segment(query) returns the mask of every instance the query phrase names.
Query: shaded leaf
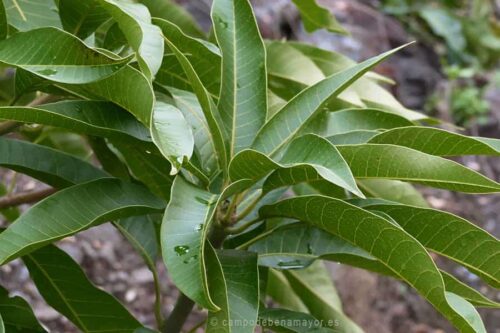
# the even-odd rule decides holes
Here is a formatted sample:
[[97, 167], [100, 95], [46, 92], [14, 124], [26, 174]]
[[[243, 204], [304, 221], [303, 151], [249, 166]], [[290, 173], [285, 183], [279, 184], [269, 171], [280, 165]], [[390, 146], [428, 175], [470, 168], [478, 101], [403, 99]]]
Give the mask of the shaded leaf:
[[[57, 7], [53, 0], [3, 0], [7, 13], [7, 19], [9, 24], [19, 31], [26, 31], [42, 27], [55, 27], [60, 28], [62, 27], [60, 19], [57, 12]], [[40, 13], [44, 13], [44, 15], [40, 15]]]
[[363, 179], [358, 181], [359, 186], [367, 196], [386, 200], [419, 207], [428, 207], [428, 203], [419, 191], [410, 184], [396, 180], [382, 179]]
[[9, 297], [7, 290], [0, 286], [0, 332], [11, 333], [45, 333], [46, 331], [39, 323], [28, 303], [22, 298], [18, 296]]
[[[6, 38], [8, 34], [8, 24], [7, 19], [6, 12], [3, 0], [1, 1], [0, 2], [0, 40], [2, 40]], [[0, 320], [1, 322], [1, 317]]]
[[293, 0], [299, 11], [305, 28], [307, 32], [311, 33], [317, 30], [322, 29], [326, 29], [331, 32], [343, 34], [349, 34], [338, 22], [330, 11], [318, 5], [315, 0]]
[[282, 272], [273, 269], [269, 269], [268, 272], [266, 295], [272, 298], [272, 300], [276, 302], [283, 308], [289, 310], [301, 312], [306, 312], [308, 311], [306, 307], [298, 296], [293, 292], [289, 283]]
[[99, 0], [88, 0], [84, 1], [74, 0], [58, 0], [59, 13], [64, 29], [82, 39], [86, 38], [97, 30], [98, 27], [111, 17], [104, 9], [100, 4]]
[[357, 130], [349, 132], [334, 135], [327, 137], [330, 142], [335, 145], [358, 144], [366, 143], [373, 137], [380, 133], [378, 131], [364, 130]]
[[305, 333], [311, 332], [318, 333], [331, 333], [336, 332], [333, 320], [331, 323], [332, 329], [321, 326], [321, 322], [316, 318], [308, 314], [282, 309], [264, 309], [259, 312], [259, 321], [261, 326], [276, 332], [290, 333], [288, 332]]

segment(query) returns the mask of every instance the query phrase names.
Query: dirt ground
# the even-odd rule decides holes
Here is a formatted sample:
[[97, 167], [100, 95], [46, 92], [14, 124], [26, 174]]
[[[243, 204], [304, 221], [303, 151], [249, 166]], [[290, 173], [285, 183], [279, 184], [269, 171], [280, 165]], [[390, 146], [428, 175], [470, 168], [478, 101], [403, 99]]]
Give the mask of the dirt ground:
[[[336, 264], [329, 264], [331, 272], [342, 299], [346, 313], [369, 333], [400, 333], [455, 332], [435, 310], [413, 291], [403, 284], [396, 281], [360, 270]], [[305, 33], [298, 22], [297, 16], [287, 0], [256, 0], [256, 11], [264, 36], [270, 38], [294, 38], [315, 43], [322, 47], [342, 52], [359, 61], [412, 39], [396, 21], [386, 17], [364, 5], [365, 1], [321, 0], [334, 10], [338, 18], [353, 34], [348, 37], [331, 35], [321, 31], [311, 35]], [[143, 322], [151, 325], [155, 322], [151, 311], [154, 300], [152, 277], [140, 258], [118, 232], [109, 224], [105, 224], [58, 242], [60, 246], [80, 263], [92, 281], [118, 298]], [[427, 96], [441, 84], [436, 57], [431, 51], [422, 46], [418, 46], [395, 57], [378, 69], [398, 81], [394, 91], [406, 106], [417, 109], [421, 108]], [[498, 219], [500, 213], [500, 196], [477, 196], [453, 193], [427, 188], [421, 189], [433, 207], [449, 211], [476, 223], [498, 238], [500, 234]], [[69, 333], [78, 332], [68, 321], [46, 306], [29, 278], [28, 270], [17, 260], [0, 268], [0, 283], [12, 292], [27, 299], [34, 309], [38, 318], [54, 333]], [[499, 302], [500, 292], [487, 288], [476, 276], [448, 261], [438, 258], [438, 265]], [[491, 120], [488, 126], [473, 129], [480, 135], [500, 138], [500, 91], [492, 91], [488, 94], [492, 108]], [[459, 161], [470, 167], [486, 174], [496, 180], [500, 179], [500, 159], [492, 159], [472, 157]], [[158, 266], [162, 280], [167, 282], [162, 286], [164, 308], [167, 313], [171, 310], [178, 293], [168, 280], [163, 264], [159, 261]], [[208, 7], [205, 1], [181, 1], [192, 11], [203, 26], [208, 24]], [[500, 311], [480, 310], [489, 332], [500, 332]], [[20, 177], [16, 191], [32, 189], [42, 185], [26, 177]], [[187, 322], [186, 328], [194, 326], [202, 317], [202, 313], [194, 313]], [[10, 179], [14, 173], [0, 169], [0, 178]]]

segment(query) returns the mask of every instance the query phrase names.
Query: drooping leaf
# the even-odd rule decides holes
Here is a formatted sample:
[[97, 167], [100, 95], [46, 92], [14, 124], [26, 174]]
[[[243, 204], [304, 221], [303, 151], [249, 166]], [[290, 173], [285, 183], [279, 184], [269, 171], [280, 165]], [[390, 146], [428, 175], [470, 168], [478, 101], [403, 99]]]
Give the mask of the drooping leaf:
[[22, 298], [18, 296], [13, 297], [9, 297], [7, 290], [0, 286], [0, 332], [11, 333], [46, 333], [46, 330], [40, 325], [28, 303]]
[[492, 193], [500, 191], [500, 184], [487, 178], [480, 174], [453, 161], [430, 155], [408, 148], [400, 146], [380, 144], [363, 144], [361, 145], [351, 145], [337, 146], [356, 178], [375, 178], [392, 179], [413, 182], [440, 188], [469, 193]]
[[122, 1], [108, 0], [100, 0], [101, 5], [113, 18], [118, 24], [130, 45], [135, 51], [141, 70], [150, 81], [158, 71], [162, 62], [164, 47], [163, 37], [159, 28], [151, 23], [151, 16], [147, 8], [143, 5], [126, 0]]
[[263, 309], [259, 311], [259, 319], [261, 326], [276, 332], [291, 333], [332, 333], [337, 332], [334, 321], [325, 324], [330, 324], [331, 328], [323, 327], [318, 319], [310, 315], [310, 314], [275, 308], [277, 309]]
[[60, 188], [66, 187], [71, 185], [101, 178], [110, 177], [107, 173], [90, 164], [71, 155], [55, 150], [51, 148], [22, 141], [0, 137], [0, 165], [33, 177], [55, 187]]
[[[255, 182], [272, 171], [280, 172], [280, 169], [301, 169], [307, 175], [307, 172], [314, 173], [334, 184], [347, 189], [357, 195], [363, 197], [355, 182], [347, 165], [335, 147], [326, 140], [318, 136], [312, 134], [308, 134], [293, 140], [279, 162], [273, 160], [263, 154], [253, 150], [245, 150], [239, 153], [233, 160], [230, 165], [229, 172], [232, 180], [247, 179], [253, 179]], [[284, 171], [285, 176], [290, 172]], [[281, 178], [278, 174], [277, 179]]]
[[397, 48], [370, 59], [366, 61], [329, 77], [304, 90], [289, 102], [266, 123], [259, 132], [253, 144], [254, 148], [264, 153], [269, 155], [273, 154], [297, 134], [311, 118], [320, 112], [323, 106], [327, 100], [337, 95], [353, 82], [364, 74], [373, 67], [398, 50]]
[[172, 167], [170, 174], [173, 175], [178, 173], [182, 166], [184, 161], [190, 159], [194, 148], [194, 138], [189, 124], [188, 124], [181, 111], [174, 106], [160, 101], [156, 101], [153, 113], [152, 120], [151, 131], [153, 140], [161, 152], [168, 160]]
[[326, 29], [331, 32], [342, 34], [349, 34], [338, 22], [335, 18], [333, 14], [326, 9], [318, 5], [315, 0], [293, 0], [299, 11], [305, 28], [307, 32], [311, 33], [317, 30], [322, 29]]
[[40, 202], [32, 207], [5, 230], [0, 236], [0, 265], [19, 257], [25, 255], [45, 245], [106, 221], [131, 216], [159, 212], [164, 206], [164, 202], [150, 193], [147, 189], [142, 186], [113, 179], [101, 179], [73, 186], [57, 193]]
[[500, 140], [491, 138], [470, 137], [450, 132], [437, 128], [413, 126], [409, 127], [395, 128], [379, 134], [372, 138], [368, 143], [383, 144], [390, 144], [403, 146], [424, 152], [431, 155], [444, 156], [471, 155], [487, 155], [500, 156]]
[[359, 186], [367, 196], [414, 206], [423, 207], [428, 207], [428, 203], [419, 191], [412, 186], [411, 184], [395, 180], [383, 179], [363, 179], [358, 181]]
[[97, 30], [98, 27], [111, 17], [109, 15], [104, 9], [98, 0], [88, 0], [84, 1], [74, 0], [58, 0], [59, 13], [64, 29], [82, 39], [86, 38]]
[[[26, 31], [44, 27], [53, 27], [60, 28], [62, 27], [60, 19], [57, 12], [57, 7], [53, 0], [3, 0], [7, 13], [7, 20], [9, 24], [19, 31]], [[42, 15], [39, 13], [45, 13]]]
[[211, 248], [206, 253], [207, 257], [208, 275], [211, 296], [216, 304], [222, 309], [217, 312], [209, 312], [207, 322], [207, 332], [246, 333], [253, 333], [257, 322], [259, 303], [259, 279], [257, 265], [257, 255], [251, 252], [234, 250], [221, 250], [216, 252]]
[[62, 30], [54, 28], [42, 28], [24, 32], [20, 32], [7, 39], [0, 42], [0, 62], [13, 66], [19, 67], [36, 75], [54, 82], [77, 84], [87, 83], [100, 80], [109, 76], [116, 72], [126, 65], [130, 58], [112, 58], [98, 51], [91, 49], [74, 36]]
[[258, 130], [262, 127], [266, 119], [267, 109], [266, 51], [250, 4], [248, 0], [214, 0], [212, 8], [212, 17], [215, 35], [222, 52], [222, 81], [218, 107], [226, 131], [230, 137], [229, 156], [231, 157], [243, 149], [248, 148], [252, 143]]
[[[469, 315], [473, 315], [469, 308], [465, 314], [463, 306], [457, 307], [456, 303], [449, 300], [445, 291], [445, 287], [441, 276], [433, 261], [422, 245], [398, 226], [376, 215], [337, 199], [318, 196], [307, 196], [283, 200], [273, 205], [263, 207], [260, 211], [262, 215], [267, 217], [278, 216], [295, 218], [339, 236], [367, 252], [376, 258], [413, 287], [441, 312], [458, 329], [464, 332], [485, 332], [476, 328], [474, 322], [470, 321]], [[407, 264], [411, 261], [411, 265]]]
[[70, 256], [55, 246], [50, 245], [26, 255], [23, 259], [38, 290], [48, 304], [71, 321], [84, 333], [112, 332], [117, 333], [131, 333], [141, 325], [114, 297], [93, 285], [80, 267]]
[[85, 101], [74, 101], [68, 100], [56, 103], [42, 105], [35, 107], [0, 107], [0, 119], [9, 120], [13, 120], [28, 123], [34, 123], [63, 128], [80, 133], [112, 138], [123, 139], [128, 139], [132, 138], [144, 141], [152, 141], [148, 130], [131, 115], [119, 107], [109, 102]]
[[108, 144], [105, 139], [92, 136], [88, 136], [87, 141], [91, 149], [94, 156], [99, 162], [99, 163], [104, 170], [114, 177], [127, 181], [131, 180], [129, 170], [125, 163], [120, 160], [115, 151], [112, 150]]

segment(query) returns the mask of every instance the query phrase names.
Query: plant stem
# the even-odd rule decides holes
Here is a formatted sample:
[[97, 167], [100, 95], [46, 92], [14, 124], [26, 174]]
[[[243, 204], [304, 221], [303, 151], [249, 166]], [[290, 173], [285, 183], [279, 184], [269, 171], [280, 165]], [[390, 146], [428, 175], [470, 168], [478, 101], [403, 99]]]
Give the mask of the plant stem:
[[162, 327], [163, 323], [163, 315], [161, 309], [161, 290], [160, 283], [157, 271], [154, 269], [150, 271], [152, 271], [153, 277], [154, 286], [155, 298], [154, 310], [155, 312], [155, 318], [157, 325], [158, 328]]
[[263, 218], [256, 218], [245, 223], [240, 226], [234, 227], [229, 227], [225, 229], [225, 232], [229, 234], [238, 234], [244, 231], [251, 226], [263, 220], [261, 219]]
[[194, 305], [193, 301], [183, 294], [181, 294], [178, 299], [174, 308], [171, 314], [164, 323], [161, 328], [161, 333], [179, 333], [181, 330], [184, 323], [191, 312]]
[[259, 202], [262, 199], [263, 195], [261, 192], [250, 204], [246, 206], [244, 210], [238, 215], [236, 221], [239, 221], [246, 217], [249, 213], [250, 214]]
[[0, 198], [0, 209], [2, 209], [17, 206], [23, 204], [36, 202], [49, 196], [57, 191], [57, 189], [52, 188], [49, 188], [38, 191], [26, 192], [18, 193], [6, 196]]

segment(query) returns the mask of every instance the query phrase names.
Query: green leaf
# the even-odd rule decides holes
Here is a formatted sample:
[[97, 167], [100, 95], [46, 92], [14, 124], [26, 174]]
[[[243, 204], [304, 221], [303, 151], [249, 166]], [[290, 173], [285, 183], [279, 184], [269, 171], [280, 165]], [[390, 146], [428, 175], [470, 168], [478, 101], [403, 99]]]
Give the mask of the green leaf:
[[381, 179], [363, 179], [358, 181], [359, 186], [367, 196], [386, 200], [419, 207], [428, 207], [428, 203], [419, 191], [412, 186], [411, 184], [395, 180]]
[[[13, 66], [19, 67], [36, 75], [54, 82], [77, 84], [87, 83], [106, 78], [125, 66], [131, 58], [112, 58], [87, 46], [83, 42], [67, 32], [54, 28], [41, 28], [39, 29], [16, 33], [11, 37], [0, 42], [0, 62]], [[50, 40], [49, 44], [42, 42]]]
[[139, 2], [146, 6], [153, 17], [162, 19], [173, 23], [177, 26], [185, 33], [193, 37], [201, 38], [205, 37], [203, 32], [193, 17], [181, 6], [170, 0], [159, 1], [155, 0], [140, 0]]
[[[12, 207], [8, 208], [0, 209], [0, 215], [2, 215], [5, 217], [6, 221], [12, 221], [18, 218], [20, 214], [20, 211], [18, 207]], [[8, 191], [4, 184], [0, 183], [0, 197], [2, 197], [8, 194]]]
[[86, 38], [97, 30], [98, 27], [110, 18], [98, 0], [88, 0], [84, 1], [74, 0], [59, 0], [59, 13], [64, 29], [82, 39]]
[[86, 333], [111, 332], [121, 333], [132, 332], [141, 325], [114, 297], [95, 286], [90, 282], [81, 268], [70, 256], [55, 246], [50, 245], [26, 255], [23, 259], [38, 290], [48, 304], [67, 318], [81, 330]]
[[475, 308], [471, 304], [461, 297], [457, 295], [450, 292], [446, 292], [446, 296], [447, 300], [460, 315], [467, 320], [468, 324], [473, 328], [475, 332], [482, 332], [487, 333], [483, 323], [481, 317]]
[[378, 178], [393, 179], [418, 183], [434, 187], [469, 193], [494, 193], [500, 191], [500, 185], [494, 181], [453, 161], [430, 155], [405, 147], [391, 145], [373, 144], [365, 144], [361, 145], [353, 145], [337, 146], [356, 178]]
[[336, 145], [357, 144], [361, 144], [366, 143], [373, 137], [380, 133], [378, 131], [366, 130], [357, 130], [353, 131], [329, 136], [327, 138], [332, 144]]
[[[298, 138], [292, 141], [279, 163], [271, 159], [265, 155], [253, 150], [245, 150], [239, 153], [233, 160], [230, 165], [229, 172], [232, 180], [247, 179], [252, 179], [256, 181], [260, 179], [272, 171], [277, 170], [278, 175], [275, 177], [277, 182], [284, 179], [280, 179], [280, 175], [290, 176], [290, 172], [285, 169], [300, 169], [304, 174], [311, 173], [316, 174], [331, 183], [347, 189], [357, 195], [363, 197], [363, 195], [357, 187], [354, 179], [347, 165], [335, 147], [326, 140], [316, 135], [309, 134]], [[286, 183], [275, 184], [270, 182], [266, 188], [266, 192], [274, 187], [282, 186]], [[299, 173], [293, 173], [294, 176]]]
[[212, 8], [212, 17], [215, 35], [222, 52], [222, 83], [218, 108], [222, 118], [226, 132], [229, 133], [230, 143], [230, 157], [251, 145], [257, 132], [266, 121], [267, 107], [266, 52], [249, 0], [214, 0]]
[[268, 274], [266, 295], [270, 297], [282, 307], [288, 310], [303, 312], [307, 312], [308, 311], [306, 307], [298, 296], [293, 292], [289, 283], [282, 272], [273, 269], [269, 269]]
[[226, 140], [222, 127], [222, 121], [212, 98], [205, 87], [203, 85], [198, 75], [189, 59], [178, 49], [174, 42], [166, 38], [165, 40], [181, 65], [192, 86], [195, 94], [199, 102], [213, 138], [217, 153], [218, 163], [221, 169], [225, 170], [228, 163], [227, 159]]
[[128, 1], [100, 0], [101, 5], [113, 18], [118, 24], [130, 45], [135, 51], [139, 65], [146, 78], [151, 80], [158, 71], [162, 62], [164, 47], [163, 37], [159, 28], [151, 23], [151, 16], [148, 10], [144, 5]]
[[9, 297], [7, 290], [0, 286], [0, 311], [1, 315], [0, 320], [0, 332], [11, 333], [46, 333], [46, 330], [44, 330], [37, 320], [32, 310], [27, 302], [22, 298], [18, 296], [13, 297]]
[[395, 128], [379, 134], [372, 138], [368, 143], [399, 145], [418, 150], [431, 155], [444, 156], [473, 155], [487, 155], [500, 156], [500, 140], [491, 138], [470, 137], [450, 132], [436, 128], [414, 126], [410, 127]]
[[[8, 35], [8, 25], [5, 7], [3, 1], [4, 0], [0, 1], [0, 40], [1, 40], [5, 39]], [[1, 317], [0, 320], [1, 322]]]
[[307, 32], [311, 33], [317, 30], [322, 29], [326, 29], [329, 31], [334, 33], [345, 34], [347, 35], [348, 33], [338, 22], [330, 11], [318, 5], [315, 0], [293, 0], [299, 11], [305, 28]]
[[101, 179], [94, 181], [77, 185], [58, 192], [33, 206], [5, 230], [0, 236], [0, 265], [16, 258], [27, 254], [45, 245], [74, 234], [88, 228], [107, 221], [119, 218], [150, 213], [159, 212], [164, 206], [164, 202], [151, 194], [148, 190], [139, 185], [125, 182], [115, 179]]
[[152, 137], [154, 142], [172, 166], [170, 174], [174, 175], [178, 173], [184, 161], [190, 159], [192, 155], [194, 147], [194, 138], [189, 124], [188, 124], [181, 111], [174, 106], [163, 102], [157, 101], [154, 108], [151, 129]]
[[253, 144], [254, 148], [270, 156], [277, 151], [300, 131], [310, 119], [321, 111], [325, 103], [331, 98], [337, 95], [369, 70], [389, 56], [401, 48], [396, 48], [343, 71], [330, 76], [325, 79], [302, 91], [271, 118], [262, 128], [259, 132]]
[[430, 6], [426, 6], [418, 11], [419, 15], [429, 26], [434, 33], [444, 39], [450, 48], [456, 52], [463, 52], [467, 45], [467, 42], [463, 34], [461, 20], [453, 15], [452, 12], [442, 8], [437, 8]]
[[148, 130], [132, 116], [119, 107], [109, 102], [85, 101], [77, 101], [67, 100], [61, 102], [50, 104], [41, 105], [36, 107], [0, 107], [0, 119], [9, 120], [13, 120], [28, 123], [34, 123], [62, 128], [84, 134], [88, 134], [96, 136], [130, 140], [131, 138], [143, 141], [152, 141]]
[[474, 289], [470, 287], [456, 278], [452, 275], [441, 270], [441, 274], [445, 283], [446, 289], [448, 291], [458, 295], [464, 298], [474, 305], [480, 307], [496, 308], [500, 308], [500, 303], [492, 301]]
[[449, 213], [431, 209], [397, 205], [369, 205], [368, 209], [385, 212], [393, 219], [409, 234], [416, 238], [422, 245], [463, 265], [496, 287], [500, 287], [500, 242], [494, 237], [485, 231], [464, 219]]
[[[307, 196], [284, 200], [273, 205], [263, 207], [260, 211], [263, 217], [270, 217], [277, 216], [295, 218], [339, 236], [372, 255], [413, 287], [441, 312], [458, 329], [463, 332], [483, 332], [474, 328], [474, 323], [469, 322], [468, 315], [463, 313], [462, 308], [457, 308], [455, 303], [450, 304], [445, 293], [445, 289], [441, 275], [424, 247], [397, 225], [367, 211], [337, 199], [318, 196]], [[408, 265], [411, 260], [412, 265]]]
[[322, 327], [320, 321], [316, 318], [308, 314], [282, 309], [264, 309], [259, 312], [259, 321], [261, 326], [276, 332], [290, 333], [307, 333], [311, 332], [318, 333], [333, 333], [337, 331], [333, 320], [329, 323], [332, 328]]
[[27, 142], [0, 137], [0, 165], [7, 168], [23, 173], [58, 188], [66, 187], [71, 185], [101, 178], [109, 177], [108, 174], [92, 165], [71, 155], [58, 151], [51, 148]]
[[120, 160], [115, 151], [112, 150], [108, 144], [105, 139], [91, 136], [87, 136], [87, 141], [91, 149], [94, 156], [99, 162], [99, 163], [103, 169], [115, 178], [119, 178], [126, 181], [130, 181], [130, 176], [129, 171], [127, 165]]
[[208, 278], [211, 294], [215, 303], [222, 309], [217, 312], [209, 312], [207, 322], [207, 332], [248, 333], [253, 333], [257, 322], [259, 303], [259, 280], [257, 262], [257, 255], [251, 252], [234, 250], [221, 250], [216, 252], [211, 248], [207, 253]]
[[[60, 28], [62, 27], [60, 19], [57, 12], [57, 8], [53, 0], [3, 0], [7, 11], [7, 19], [9, 24], [19, 31], [27, 31], [42, 27], [53, 27]], [[45, 13], [42, 15], [39, 13]]]

